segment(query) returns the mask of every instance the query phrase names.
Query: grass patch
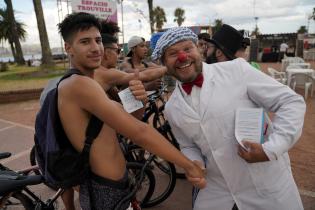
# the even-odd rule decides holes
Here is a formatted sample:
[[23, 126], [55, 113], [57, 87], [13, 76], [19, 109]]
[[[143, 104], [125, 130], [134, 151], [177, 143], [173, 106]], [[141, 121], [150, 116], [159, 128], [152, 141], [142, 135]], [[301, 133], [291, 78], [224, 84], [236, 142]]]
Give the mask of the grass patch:
[[49, 69], [49, 70], [38, 67], [21, 66], [13, 65], [9, 65], [9, 70], [5, 72], [0, 72], [0, 91], [11, 91], [18, 90], [33, 89], [44, 88], [47, 83], [50, 79], [63, 75], [68, 67], [63, 64], [58, 64], [54, 67]]
[[62, 75], [66, 71], [56, 71], [52, 72], [38, 71], [31, 71], [27, 72], [19, 72], [11, 74], [7, 74], [7, 75], [0, 76], [0, 80], [33, 80], [34, 78], [43, 79], [47, 79]]

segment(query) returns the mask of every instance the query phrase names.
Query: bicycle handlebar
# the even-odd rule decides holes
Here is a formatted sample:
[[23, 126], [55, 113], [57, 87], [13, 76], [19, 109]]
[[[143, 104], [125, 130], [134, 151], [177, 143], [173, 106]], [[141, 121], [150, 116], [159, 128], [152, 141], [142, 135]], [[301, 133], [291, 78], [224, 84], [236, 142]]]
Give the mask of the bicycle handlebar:
[[0, 176], [0, 185], [1, 187], [0, 192], [0, 196], [1, 196], [7, 193], [15, 191], [21, 188], [25, 187], [29, 185], [35, 185], [39, 184], [43, 182], [43, 179], [41, 175], [30, 175], [24, 176], [12, 171], [1, 171]]
[[158, 98], [160, 98], [163, 93], [166, 92], [167, 92], [167, 85], [163, 84], [159, 90], [157, 90], [153, 93], [148, 95], [148, 98], [149, 102], [153, 102]]

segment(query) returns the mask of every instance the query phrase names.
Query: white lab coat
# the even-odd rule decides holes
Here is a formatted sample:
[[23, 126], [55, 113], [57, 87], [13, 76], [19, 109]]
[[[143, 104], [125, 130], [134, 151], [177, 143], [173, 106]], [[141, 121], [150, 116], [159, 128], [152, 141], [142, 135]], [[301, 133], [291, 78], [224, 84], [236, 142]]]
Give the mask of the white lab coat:
[[[184, 100], [182, 91], [178, 84], [166, 106], [165, 113], [170, 123], [175, 136], [180, 144], [182, 152], [190, 159], [204, 161], [207, 169], [207, 187], [199, 192], [195, 203], [194, 210], [230, 210], [235, 202], [240, 210], [301, 210], [303, 207], [297, 187], [292, 176], [288, 151], [296, 142], [301, 135], [306, 107], [303, 98], [288, 87], [261, 72], [254, 69], [243, 59], [236, 59], [228, 62], [218, 63], [210, 65], [203, 63], [204, 82], [200, 92], [200, 108], [199, 112], [194, 111]], [[272, 132], [262, 146], [272, 160], [267, 162], [248, 163], [237, 154], [238, 144], [234, 134], [235, 109], [239, 107], [262, 107], [267, 111], [276, 113], [273, 120]]]

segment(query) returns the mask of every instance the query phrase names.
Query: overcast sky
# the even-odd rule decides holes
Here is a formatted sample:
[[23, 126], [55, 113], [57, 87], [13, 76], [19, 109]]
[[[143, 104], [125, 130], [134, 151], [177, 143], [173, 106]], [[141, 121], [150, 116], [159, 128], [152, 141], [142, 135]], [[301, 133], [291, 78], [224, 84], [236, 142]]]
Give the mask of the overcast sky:
[[[261, 33], [265, 34], [274, 33], [285, 33], [296, 32], [301, 25], [308, 26], [308, 17], [312, 12], [315, 5], [313, 0], [212, 0], [174, 0], [170, 1], [164, 0], [153, 0], [154, 7], [159, 6], [165, 9], [167, 17], [167, 22], [164, 27], [172, 27], [177, 25], [174, 21], [174, 10], [179, 6], [185, 10], [186, 19], [183, 26], [204, 25], [208, 25], [213, 23], [215, 19], [222, 19], [224, 23], [230, 24], [237, 29], [244, 29], [252, 31], [255, 26], [254, 16], [258, 17], [258, 27]], [[124, 32], [125, 43], [132, 35], [140, 35], [148, 39], [150, 38], [150, 29], [148, 21], [148, 9], [147, 0], [123, 0], [124, 22]], [[12, 0], [16, 18], [17, 20], [22, 22], [26, 25], [27, 39], [21, 44], [39, 44], [38, 30], [32, 0]], [[60, 47], [60, 37], [57, 31], [58, 17], [57, 0], [42, 0], [43, 10], [44, 10], [45, 20], [51, 47]], [[71, 6], [67, 9], [66, 1], [64, 0], [62, 13], [64, 17], [71, 10]], [[117, 4], [119, 26], [122, 28], [121, 13], [121, 5]], [[315, 21], [311, 20], [309, 23], [309, 29], [311, 33], [315, 33]], [[0, 7], [4, 8], [5, 4], [3, 0], [0, 0]]]

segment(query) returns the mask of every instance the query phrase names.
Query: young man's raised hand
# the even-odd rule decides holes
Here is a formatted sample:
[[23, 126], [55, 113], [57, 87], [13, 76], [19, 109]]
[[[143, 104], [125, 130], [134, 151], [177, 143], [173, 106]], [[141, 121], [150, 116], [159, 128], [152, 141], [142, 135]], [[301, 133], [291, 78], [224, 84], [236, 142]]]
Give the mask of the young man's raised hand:
[[134, 77], [129, 83], [129, 87], [131, 91], [137, 100], [139, 100], [143, 102], [144, 103], [146, 103], [147, 99], [147, 94], [144, 87], [143, 83], [139, 80], [139, 71], [137, 68], [134, 73]]

